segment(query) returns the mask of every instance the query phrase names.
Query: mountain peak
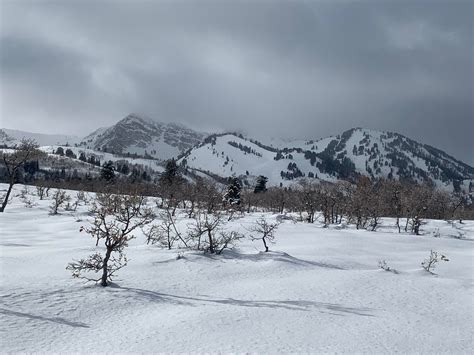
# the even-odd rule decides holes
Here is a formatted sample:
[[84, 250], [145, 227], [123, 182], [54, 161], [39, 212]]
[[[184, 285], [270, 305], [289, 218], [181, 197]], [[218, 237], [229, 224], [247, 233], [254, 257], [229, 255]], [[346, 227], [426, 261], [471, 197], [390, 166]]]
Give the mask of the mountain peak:
[[155, 121], [143, 115], [131, 113], [109, 128], [99, 130], [86, 137], [79, 146], [119, 154], [134, 154], [164, 160], [177, 156], [203, 140], [206, 134], [197, 132], [183, 126], [172, 123], [164, 123]]

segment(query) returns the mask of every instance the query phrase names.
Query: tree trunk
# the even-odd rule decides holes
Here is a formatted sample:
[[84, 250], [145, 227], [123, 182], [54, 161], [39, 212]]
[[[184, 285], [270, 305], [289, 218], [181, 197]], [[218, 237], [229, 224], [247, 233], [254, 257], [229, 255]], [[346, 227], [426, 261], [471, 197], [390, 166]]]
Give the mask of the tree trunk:
[[210, 253], [214, 253], [214, 247], [212, 237], [212, 235], [210, 230], [208, 230], [209, 247], [209, 249]]
[[264, 244], [265, 250], [266, 253], [267, 251], [268, 253], [269, 249], [266, 243], [265, 237], [263, 237], [262, 240]]
[[7, 192], [7, 193], [2, 204], [0, 208], [0, 212], [4, 212], [4, 210], [6, 207], [12, 190], [14, 183], [12, 182], [10, 182]]
[[103, 271], [101, 281], [101, 286], [105, 287], [108, 286], [107, 280], [108, 276], [108, 262], [110, 258], [112, 252], [112, 248], [110, 248], [108, 247], [106, 251], [106, 255], [103, 262]]

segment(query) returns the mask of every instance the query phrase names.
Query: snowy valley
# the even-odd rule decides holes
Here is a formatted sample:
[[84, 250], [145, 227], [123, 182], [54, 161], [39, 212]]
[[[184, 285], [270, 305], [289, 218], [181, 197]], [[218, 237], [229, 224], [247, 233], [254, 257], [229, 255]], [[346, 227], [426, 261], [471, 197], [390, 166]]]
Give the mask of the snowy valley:
[[235, 133], [201, 134], [177, 125], [165, 125], [130, 115], [115, 126], [99, 130], [84, 139], [62, 143], [59, 136], [44, 136], [1, 130], [0, 197], [1, 347], [4, 352], [91, 352], [237, 353], [469, 353], [473, 344], [473, 251], [474, 231], [473, 186], [474, 168], [438, 150], [398, 134], [357, 128], [336, 136], [313, 141], [270, 142], [264, 143]]
[[[298, 221], [298, 214], [281, 215], [254, 209], [249, 213], [236, 213], [222, 228], [244, 234], [233, 249], [225, 250], [219, 255], [184, 248], [177, 243], [171, 250], [147, 243], [145, 236], [138, 228], [125, 252], [129, 260], [127, 266], [119, 271], [108, 288], [72, 278], [65, 266], [93, 252], [105, 252], [102, 244], [95, 248], [95, 240], [81, 230], [93, 221], [93, 214], [89, 213], [94, 194], [86, 192], [78, 201], [76, 191], [64, 190], [71, 200], [67, 211], [62, 204], [56, 214], [50, 214], [55, 188], [40, 199], [37, 188], [15, 185], [12, 200], [0, 217], [1, 245], [1, 349], [6, 352], [129, 352], [296, 353], [471, 353], [473, 341], [473, 259], [474, 221], [426, 220], [419, 235], [396, 231], [394, 218], [384, 218], [375, 233], [346, 223], [324, 224], [322, 215], [317, 212], [315, 224]], [[262, 216], [271, 222], [281, 219], [270, 251], [265, 254], [261, 241], [251, 241], [251, 227]], [[421, 263], [430, 256], [431, 249], [446, 256], [450, 261], [439, 261], [432, 273], [423, 269]], [[192, 221], [187, 210], [180, 207], [176, 211], [176, 227], [184, 233]], [[151, 197], [147, 204], [157, 213], [161, 212]], [[0, 184], [0, 190], [5, 190], [8, 185]], [[71, 207], [77, 199], [75, 210]]]

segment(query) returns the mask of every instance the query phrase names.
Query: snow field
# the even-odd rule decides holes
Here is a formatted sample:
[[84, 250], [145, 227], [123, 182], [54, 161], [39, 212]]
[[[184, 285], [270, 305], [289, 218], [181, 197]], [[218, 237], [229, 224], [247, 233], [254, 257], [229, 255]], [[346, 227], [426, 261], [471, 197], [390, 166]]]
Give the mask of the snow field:
[[[117, 273], [118, 278], [111, 287], [104, 288], [72, 278], [65, 268], [68, 262], [84, 257], [96, 250], [94, 239], [79, 230], [80, 226], [88, 224], [87, 206], [80, 206], [76, 212], [64, 212], [56, 216], [48, 215], [50, 200], [39, 201], [35, 197], [36, 207], [27, 209], [17, 195], [0, 216], [0, 349], [6, 352], [246, 352], [269, 353], [305, 352], [318, 353], [471, 353], [473, 346], [473, 257], [474, 221], [450, 224], [445, 221], [429, 221], [422, 236], [395, 233], [393, 219], [385, 218], [378, 232], [336, 227], [324, 228], [319, 224], [284, 222], [276, 232], [276, 244], [270, 246], [271, 253], [262, 253], [263, 245], [247, 238], [235, 249], [220, 256], [213, 256], [192, 251], [184, 251], [184, 258], [176, 260], [178, 250], [169, 251], [145, 244], [145, 237], [138, 233], [125, 252], [130, 260], [128, 265]], [[451, 261], [440, 262], [433, 276], [419, 266], [432, 249], [446, 255]], [[230, 222], [228, 228], [237, 229], [248, 236], [248, 227], [262, 214], [254, 213]], [[383, 259], [400, 274], [383, 271], [376, 264]], [[184, 229], [189, 220], [182, 218], [179, 227]], [[23, 187], [18, 184], [13, 193], [18, 195]], [[0, 183], [0, 191], [7, 186]], [[277, 215], [265, 214], [270, 219]]]

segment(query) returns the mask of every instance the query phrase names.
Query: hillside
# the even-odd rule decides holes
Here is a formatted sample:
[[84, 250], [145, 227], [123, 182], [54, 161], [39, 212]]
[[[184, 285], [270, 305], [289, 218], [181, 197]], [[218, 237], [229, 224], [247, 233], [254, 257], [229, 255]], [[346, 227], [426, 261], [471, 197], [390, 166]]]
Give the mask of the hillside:
[[362, 128], [356, 128], [348, 130], [339, 135], [315, 140], [295, 140], [273, 139], [264, 144], [250, 137], [229, 133], [207, 135], [174, 123], [160, 123], [134, 114], [130, 114], [113, 126], [98, 129], [81, 140], [76, 137], [56, 135], [42, 135], [5, 129], [0, 131], [0, 145], [14, 146], [22, 136], [36, 139], [45, 151], [52, 146], [65, 145], [67, 141], [77, 156], [82, 152], [92, 155], [101, 156], [100, 160], [126, 160], [130, 163], [146, 166], [157, 172], [162, 171], [162, 161], [175, 158], [192, 173], [202, 175], [203, 173], [224, 179], [230, 176], [238, 176], [249, 184], [253, 184], [256, 176], [261, 175], [268, 177], [270, 185], [289, 185], [299, 178], [315, 178], [326, 181], [336, 181], [340, 179], [353, 181], [362, 175], [374, 178], [389, 178], [432, 183], [438, 187], [453, 190], [473, 191], [474, 168], [431, 146], [417, 142], [398, 133], [376, 131]]
[[287, 184], [300, 177], [312, 177], [327, 181], [334, 181], [338, 179], [354, 179], [359, 175], [411, 180], [419, 182], [430, 181], [440, 187], [457, 188], [470, 182], [474, 177], [474, 168], [433, 147], [416, 142], [400, 134], [357, 128], [346, 131], [339, 136], [304, 142], [300, 141], [289, 142], [283, 147], [267, 146], [256, 141], [239, 135], [232, 134], [214, 135], [201, 144], [188, 151], [180, 160], [189, 167], [211, 172], [223, 176], [233, 176], [252, 177], [260, 175], [268, 176], [270, 184]]
[[199, 143], [205, 138], [206, 134], [195, 131], [178, 124], [157, 122], [134, 114], [130, 114], [113, 126], [99, 129], [82, 139], [78, 146], [101, 151], [119, 154], [136, 154], [162, 160], [166, 160], [177, 156], [184, 151]]
[[69, 135], [53, 134], [49, 134], [35, 133], [17, 130], [2, 128], [4, 129], [0, 129], [0, 145], [12, 146], [18, 143], [22, 138], [30, 139], [34, 139], [40, 146], [47, 145], [65, 145], [67, 144], [72, 145], [80, 142], [81, 138], [75, 136]]

